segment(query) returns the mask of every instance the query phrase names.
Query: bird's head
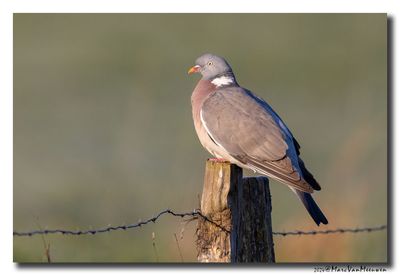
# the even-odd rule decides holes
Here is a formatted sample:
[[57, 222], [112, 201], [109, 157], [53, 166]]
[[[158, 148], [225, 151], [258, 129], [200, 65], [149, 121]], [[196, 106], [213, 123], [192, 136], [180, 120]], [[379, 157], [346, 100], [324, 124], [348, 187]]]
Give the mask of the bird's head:
[[229, 76], [234, 78], [232, 70], [230, 66], [224, 58], [208, 53], [201, 55], [196, 61], [195, 65], [189, 69], [188, 74], [197, 73], [201, 73], [204, 79], [211, 80], [220, 77], [225, 76]]

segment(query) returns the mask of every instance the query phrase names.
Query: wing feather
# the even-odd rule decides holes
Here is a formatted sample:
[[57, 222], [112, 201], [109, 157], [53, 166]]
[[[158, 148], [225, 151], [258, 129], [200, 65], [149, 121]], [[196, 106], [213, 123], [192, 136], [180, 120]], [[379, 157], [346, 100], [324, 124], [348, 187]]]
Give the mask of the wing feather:
[[202, 121], [208, 133], [213, 139], [219, 145], [235, 159], [259, 172], [270, 176], [301, 191], [310, 193], [314, 190], [302, 177], [301, 170], [296, 167], [297, 163], [297, 154], [295, 154], [295, 160], [292, 160], [293, 156], [287, 153], [291, 152], [291, 148], [294, 153], [298, 150], [293, 141], [288, 144], [287, 139], [287, 129], [283, 130], [276, 122], [272, 114], [252, 96], [249, 96], [249, 92], [239, 87], [230, 87], [222, 90], [218, 90], [204, 102], [201, 109]]

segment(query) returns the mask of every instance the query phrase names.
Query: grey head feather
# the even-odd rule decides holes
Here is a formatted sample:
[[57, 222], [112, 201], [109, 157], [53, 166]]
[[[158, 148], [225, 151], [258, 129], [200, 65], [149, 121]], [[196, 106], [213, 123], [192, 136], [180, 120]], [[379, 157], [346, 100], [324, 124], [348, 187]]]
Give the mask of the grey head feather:
[[211, 80], [221, 76], [228, 76], [234, 79], [235, 81], [235, 78], [232, 70], [230, 66], [227, 61], [223, 58], [213, 54], [207, 53], [197, 58], [195, 64], [199, 66], [200, 66], [200, 72], [202, 75], [204, 79]]

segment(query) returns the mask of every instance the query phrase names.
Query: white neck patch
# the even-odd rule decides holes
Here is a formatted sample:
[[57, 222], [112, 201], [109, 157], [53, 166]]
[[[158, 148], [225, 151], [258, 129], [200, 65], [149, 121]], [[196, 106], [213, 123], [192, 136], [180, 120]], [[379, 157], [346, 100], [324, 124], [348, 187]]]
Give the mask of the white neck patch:
[[216, 87], [219, 87], [234, 83], [235, 81], [233, 77], [227, 76], [222, 76], [217, 78], [216, 78], [211, 81]]

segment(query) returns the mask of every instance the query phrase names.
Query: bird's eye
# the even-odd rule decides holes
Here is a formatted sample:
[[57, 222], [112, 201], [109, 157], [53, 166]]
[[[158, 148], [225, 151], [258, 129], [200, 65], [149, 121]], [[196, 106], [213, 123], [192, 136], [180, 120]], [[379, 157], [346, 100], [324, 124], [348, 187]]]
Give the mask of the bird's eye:
[[209, 67], [210, 66], [214, 63], [210, 61], [208, 63]]

